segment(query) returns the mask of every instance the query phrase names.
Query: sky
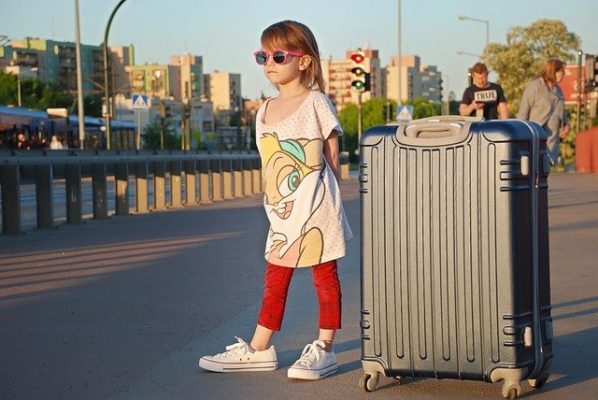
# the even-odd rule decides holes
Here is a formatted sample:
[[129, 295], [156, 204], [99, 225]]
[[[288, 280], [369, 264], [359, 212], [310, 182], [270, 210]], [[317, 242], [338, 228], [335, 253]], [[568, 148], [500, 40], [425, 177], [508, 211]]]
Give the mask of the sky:
[[[565, 23], [568, 30], [580, 36], [584, 53], [598, 54], [598, 3], [593, 0], [381, 0], [194, 0], [127, 0], [118, 11], [112, 23], [108, 44], [113, 45], [134, 45], [136, 64], [153, 63], [166, 64], [172, 55], [188, 52], [203, 57], [204, 72], [223, 71], [241, 74], [243, 98], [255, 99], [263, 93], [270, 97], [276, 93], [252, 58], [252, 53], [260, 47], [259, 39], [262, 31], [271, 24], [288, 18], [302, 22], [311, 28], [318, 42], [322, 58], [343, 59], [347, 50], [368, 47], [378, 49], [382, 67], [388, 65], [391, 56], [398, 54], [399, 32], [399, 1], [401, 5], [400, 21], [401, 53], [418, 55], [423, 64], [436, 65], [443, 74], [445, 94], [453, 90], [459, 100], [467, 84], [466, 70], [476, 62], [486, 43], [486, 23], [458, 19], [459, 14], [489, 22], [489, 42], [505, 44], [507, 32], [515, 26], [526, 26], [542, 18], [559, 19]], [[12, 39], [35, 37], [75, 42], [75, 0], [0, 0], [0, 34]], [[118, 0], [79, 0], [81, 43], [98, 45], [102, 42], [107, 21]], [[459, 51], [475, 55], [459, 54]]]

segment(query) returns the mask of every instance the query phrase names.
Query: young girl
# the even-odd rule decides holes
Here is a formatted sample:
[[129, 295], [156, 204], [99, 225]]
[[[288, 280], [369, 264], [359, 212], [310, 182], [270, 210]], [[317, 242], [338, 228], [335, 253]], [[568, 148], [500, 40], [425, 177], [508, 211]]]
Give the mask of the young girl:
[[277, 87], [280, 95], [267, 100], [257, 113], [256, 139], [261, 158], [265, 189], [264, 205], [270, 224], [265, 250], [266, 266], [263, 301], [254, 335], [249, 344], [237, 337], [238, 343], [228, 346], [225, 352], [200, 358], [200, 368], [218, 372], [261, 371], [275, 370], [278, 365], [275, 349], [269, 344], [274, 332], [280, 331], [290, 280], [297, 267], [311, 267], [319, 304], [319, 337], [305, 347], [300, 357], [288, 371], [288, 378], [316, 380], [337, 372], [337, 365], [333, 345], [335, 333], [341, 326], [341, 292], [336, 260], [345, 255], [345, 241], [353, 237], [342, 206], [338, 184], [339, 174], [338, 137], [342, 132], [334, 108], [324, 93], [324, 85], [317, 43], [309, 27], [294, 21], [282, 21], [267, 28], [261, 35], [262, 49], [254, 53], [256, 62], [263, 67], [267, 79]]

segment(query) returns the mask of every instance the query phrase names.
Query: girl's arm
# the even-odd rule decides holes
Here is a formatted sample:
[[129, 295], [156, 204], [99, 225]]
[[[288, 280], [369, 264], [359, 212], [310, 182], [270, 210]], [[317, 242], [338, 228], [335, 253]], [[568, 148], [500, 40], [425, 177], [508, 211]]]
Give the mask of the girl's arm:
[[323, 150], [325, 158], [328, 164], [331, 168], [338, 182], [340, 182], [340, 164], [339, 157], [338, 136], [336, 131], [332, 131], [328, 138], [324, 142], [324, 146]]

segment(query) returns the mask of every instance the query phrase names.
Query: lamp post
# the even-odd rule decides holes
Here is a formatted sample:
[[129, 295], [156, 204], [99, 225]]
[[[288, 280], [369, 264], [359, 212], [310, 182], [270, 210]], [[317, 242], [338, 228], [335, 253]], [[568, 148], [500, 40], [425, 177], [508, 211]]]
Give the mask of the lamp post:
[[467, 16], [463, 15], [459, 15], [458, 18], [460, 20], [469, 20], [478, 22], [486, 24], [486, 47], [489, 43], [489, 21], [487, 20], [480, 19]]
[[[397, 64], [398, 76], [397, 75], [398, 92], [397, 105], [401, 107], [401, 92], [402, 88], [401, 75], [401, 51], [402, 53], [401, 44], [402, 39], [401, 30], [401, 2], [402, 1], [398, 0], [398, 4], [397, 6], [398, 10], [397, 17]], [[397, 114], [399, 111], [397, 106], [397, 108]]]
[[450, 87], [449, 78], [448, 74], [444, 75], [441, 75], [441, 79], [442, 77], [443, 81], [446, 80], [446, 90], [447, 94], [446, 109], [446, 115], [450, 115]]
[[467, 55], [479, 58], [479, 59], [481, 58], [481, 54], [478, 54], [465, 51], [459, 50], [457, 52], [458, 55]]
[[78, 118], [78, 126], [79, 130], [78, 134], [79, 140], [79, 147], [84, 150], [85, 128], [85, 121], [83, 88], [81, 64], [82, 60], [81, 52], [80, 39], [79, 5], [78, 0], [74, 0], [75, 21], [76, 53], [77, 90]]
[[116, 7], [114, 9], [110, 16], [105, 29], [103, 48], [104, 77], [105, 98], [106, 108], [106, 148], [110, 150], [111, 128], [111, 104], [110, 99], [111, 97], [109, 81], [109, 73], [108, 50], [108, 39], [110, 27], [113, 19], [115, 15], [118, 10], [126, 0], [120, 0]]

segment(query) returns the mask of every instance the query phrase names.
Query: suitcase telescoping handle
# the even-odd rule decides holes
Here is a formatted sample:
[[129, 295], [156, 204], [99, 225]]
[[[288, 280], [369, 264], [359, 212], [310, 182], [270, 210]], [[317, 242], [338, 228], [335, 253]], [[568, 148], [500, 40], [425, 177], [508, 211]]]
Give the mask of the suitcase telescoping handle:
[[470, 131], [470, 126], [472, 123], [482, 121], [478, 118], [457, 116], [439, 116], [420, 119], [411, 121], [407, 124], [399, 124], [396, 133], [396, 137], [399, 142], [410, 145], [429, 145], [433, 139], [435, 145], [449, 145], [459, 143], [465, 141], [469, 135]]

